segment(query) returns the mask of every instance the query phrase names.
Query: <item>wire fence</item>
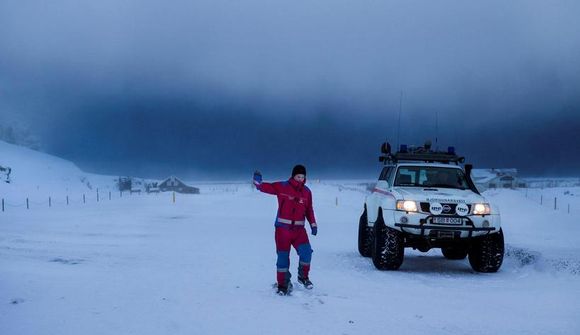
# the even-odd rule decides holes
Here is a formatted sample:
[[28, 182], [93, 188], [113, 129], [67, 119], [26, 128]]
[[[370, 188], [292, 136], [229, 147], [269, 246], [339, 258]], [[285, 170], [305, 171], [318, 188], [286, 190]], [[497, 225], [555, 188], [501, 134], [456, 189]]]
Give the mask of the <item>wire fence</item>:
[[[37, 197], [26, 196], [18, 200], [13, 198], [9, 199], [3, 196], [0, 200], [0, 213], [9, 212], [13, 210], [31, 210], [41, 208], [49, 208], [58, 207], [62, 208], [105, 202], [109, 202], [126, 198], [135, 197], [134, 192], [123, 191], [116, 191], [99, 192], [97, 188], [97, 192], [78, 194], [74, 196], [67, 195], [55, 197], [51, 196], [45, 197], [41, 200]], [[169, 200], [170, 202], [175, 203], [177, 198], [176, 192], [163, 192], [170, 195]], [[135, 192], [139, 196], [158, 196], [161, 194], [155, 192], [149, 193], [145, 193]]]
[[561, 194], [550, 192], [546, 194], [543, 191], [543, 189], [526, 189], [521, 190], [525, 197], [530, 200], [544, 207], [550, 208], [556, 211], [561, 211], [566, 213], [571, 214], [575, 208], [574, 208], [580, 201], [580, 194], [576, 194], [566, 191]]

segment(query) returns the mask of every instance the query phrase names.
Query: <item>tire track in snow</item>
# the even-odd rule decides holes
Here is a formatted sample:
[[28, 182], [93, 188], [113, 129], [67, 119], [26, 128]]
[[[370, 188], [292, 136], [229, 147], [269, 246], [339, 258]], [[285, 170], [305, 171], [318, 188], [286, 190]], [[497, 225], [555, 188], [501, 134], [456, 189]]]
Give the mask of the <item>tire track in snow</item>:
[[532, 266], [539, 271], [560, 272], [575, 275], [580, 275], [580, 260], [565, 258], [545, 258], [542, 253], [525, 248], [515, 247], [506, 243], [505, 257], [511, 260], [520, 267], [525, 267]]

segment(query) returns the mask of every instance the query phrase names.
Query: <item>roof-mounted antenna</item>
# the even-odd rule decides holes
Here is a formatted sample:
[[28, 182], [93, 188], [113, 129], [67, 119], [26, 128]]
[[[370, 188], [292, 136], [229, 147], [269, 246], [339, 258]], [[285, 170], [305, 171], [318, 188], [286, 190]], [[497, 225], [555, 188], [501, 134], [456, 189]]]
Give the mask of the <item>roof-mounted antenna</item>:
[[401, 91], [400, 98], [400, 105], [398, 121], [397, 140], [397, 144], [396, 148], [399, 148], [400, 144], [399, 139], [400, 141], [400, 135], [401, 117], [402, 111], [403, 95], [403, 91]]
[[458, 140], [457, 127], [454, 127], [454, 142], [453, 142], [455, 147], [457, 148], [459, 144]]
[[440, 150], [438, 148], [438, 111], [436, 111], [436, 128], [435, 145], [436, 151]]

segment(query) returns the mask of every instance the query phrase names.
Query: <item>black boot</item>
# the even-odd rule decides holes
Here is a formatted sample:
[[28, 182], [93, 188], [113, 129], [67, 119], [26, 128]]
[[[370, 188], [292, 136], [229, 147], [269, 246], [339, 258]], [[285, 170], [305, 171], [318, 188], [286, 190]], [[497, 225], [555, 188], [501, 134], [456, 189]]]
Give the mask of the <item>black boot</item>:
[[292, 283], [288, 283], [288, 285], [286, 286], [278, 285], [277, 290], [277, 294], [282, 295], [289, 295], [292, 291], [293, 287]]
[[313, 287], [313, 283], [307, 278], [298, 277], [298, 282], [302, 284], [306, 289], [312, 289]]

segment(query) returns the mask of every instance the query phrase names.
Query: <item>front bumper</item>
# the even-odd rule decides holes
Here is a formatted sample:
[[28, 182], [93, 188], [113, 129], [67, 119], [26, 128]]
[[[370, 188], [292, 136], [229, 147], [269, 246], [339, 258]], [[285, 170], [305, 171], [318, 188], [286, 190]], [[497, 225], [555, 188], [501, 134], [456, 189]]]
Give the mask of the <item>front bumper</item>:
[[[394, 221], [391, 226], [403, 232], [408, 234], [431, 239], [445, 239], [470, 238], [485, 235], [499, 231], [500, 227], [500, 219], [499, 215], [495, 215], [475, 216], [476, 215], [464, 216], [449, 215], [441, 216], [429, 215], [422, 213], [407, 213], [399, 211], [393, 211], [393, 215]], [[433, 223], [433, 219], [437, 217], [454, 218], [461, 218], [462, 224], [445, 224]]]
[[489, 232], [497, 230], [496, 228], [492, 227], [473, 227], [457, 226], [435, 225], [417, 225], [397, 223], [394, 225], [403, 229], [405, 228], [409, 228], [418, 230], [422, 230], [421, 235], [424, 235], [424, 231], [434, 229], [440, 230], [459, 231], [465, 231], [469, 232], [478, 231], [484, 231]]

